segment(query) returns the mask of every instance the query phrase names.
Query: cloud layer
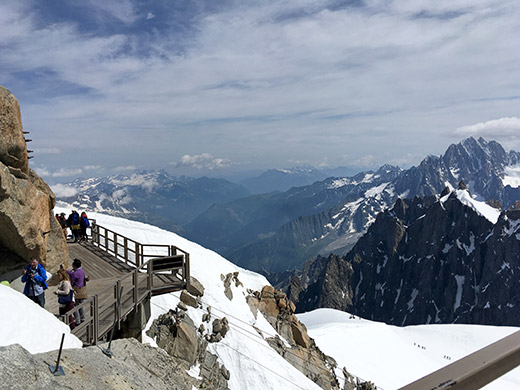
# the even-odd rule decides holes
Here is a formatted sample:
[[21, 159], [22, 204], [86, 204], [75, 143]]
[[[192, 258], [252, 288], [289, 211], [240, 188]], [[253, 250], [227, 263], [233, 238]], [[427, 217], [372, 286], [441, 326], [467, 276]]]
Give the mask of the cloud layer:
[[[50, 2], [24, 1], [0, 4], [0, 79], [21, 101], [24, 124], [35, 140], [35, 161], [48, 166], [50, 171], [94, 165], [112, 168], [125, 165], [159, 167], [178, 160], [177, 166], [208, 170], [229, 166], [229, 161], [257, 167], [283, 166], [289, 161], [328, 162], [332, 165], [345, 163], [341, 157], [348, 153], [354, 163], [370, 155], [374, 164], [432, 153], [439, 154], [473, 123], [487, 123], [519, 115], [520, 5], [517, 1], [465, 0], [429, 2], [368, 0], [363, 2], [331, 0], [245, 1], [195, 2], [182, 6], [176, 2], [123, 1], [108, 5], [98, 0], [68, 3], [57, 13]], [[487, 124], [486, 138], [504, 139], [503, 129]], [[508, 135], [510, 146], [520, 148]]]

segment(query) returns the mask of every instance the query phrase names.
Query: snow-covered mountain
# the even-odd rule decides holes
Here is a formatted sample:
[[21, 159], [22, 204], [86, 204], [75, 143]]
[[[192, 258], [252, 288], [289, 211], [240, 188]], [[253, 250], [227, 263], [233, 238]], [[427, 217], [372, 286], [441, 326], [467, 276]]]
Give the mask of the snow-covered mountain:
[[[349, 216], [351, 223], [347, 223], [346, 218], [341, 219], [342, 226], [340, 230], [353, 230], [353, 234], [363, 231], [388, 202], [393, 193], [385, 191], [386, 186], [398, 177], [401, 171], [398, 167], [385, 165], [375, 172], [362, 172], [350, 178], [329, 178], [320, 182], [316, 182], [309, 186], [293, 188], [285, 193], [265, 194], [235, 200], [226, 204], [216, 204], [185, 226], [187, 236], [193, 240], [225, 254], [234, 262], [250, 269], [283, 270], [301, 265], [302, 260], [318, 253], [322, 248], [330, 243], [325, 233], [332, 228], [339, 228], [338, 221], [334, 221], [332, 217], [342, 211]], [[361, 204], [360, 198], [363, 198], [366, 193], [367, 203]], [[353, 205], [346, 208], [345, 200]], [[347, 241], [352, 241], [352, 237], [346, 237]]]
[[[140, 242], [173, 244], [190, 252], [191, 272], [205, 287], [200, 308], [188, 307], [188, 315], [197, 327], [204, 323], [202, 318], [209, 305], [214, 316], [229, 319], [230, 329], [221, 342], [210, 343], [208, 347], [217, 357], [218, 362], [230, 371], [229, 388], [233, 390], [253, 389], [318, 389], [315, 383], [306, 377], [278, 353], [267, 340], [276, 335], [284, 340], [260, 312], [255, 316], [247, 302], [251, 290], [260, 290], [267, 282], [264, 277], [236, 266], [217, 254], [170, 232], [146, 224], [87, 211], [99, 223]], [[346, 367], [349, 373], [387, 390], [395, 389], [513, 332], [516, 328], [455, 325], [443, 325], [417, 326], [400, 328], [379, 323], [353, 318], [347, 313], [330, 310], [318, 310], [298, 316], [320, 348], [338, 362], [335, 371], [342, 389], [344, 374], [342, 368]], [[0, 285], [0, 345], [19, 343], [30, 351], [37, 352], [56, 348], [62, 333], [69, 329], [48, 313], [15, 291]], [[173, 293], [152, 298], [152, 313], [148, 328], [155, 318], [178, 306], [180, 293]], [[518, 388], [520, 381], [520, 371], [515, 370], [491, 384], [485, 389], [510, 390]], [[227, 297], [225, 282], [221, 276], [234, 272], [242, 284], [231, 283], [232, 299]], [[194, 365], [189, 371], [190, 375], [199, 376], [201, 367]], [[144, 342], [154, 342], [143, 332]], [[79, 346], [70, 343], [67, 348]], [[50, 328], [45, 325], [48, 320], [51, 324]], [[39, 326], [38, 331], [33, 328], [34, 324]], [[45, 337], [33, 337], [36, 333]], [[418, 345], [425, 346], [425, 350], [420, 349]], [[285, 354], [291, 356], [290, 350]]]
[[[345, 255], [375, 219], [378, 213], [392, 206], [397, 199], [418, 196], [433, 196], [440, 193], [447, 184], [455, 187], [463, 180], [477, 200], [492, 200], [507, 208], [520, 199], [519, 174], [520, 153], [514, 151], [506, 152], [498, 142], [469, 138], [458, 144], [451, 145], [444, 154], [438, 157], [429, 155], [419, 166], [404, 170], [384, 165], [376, 172], [370, 172], [350, 178], [329, 179], [312, 185], [327, 194], [338, 193], [345, 195], [335, 205], [313, 214], [317, 207], [309, 209], [298, 217], [287, 222], [282, 218], [277, 218], [280, 227], [266, 224], [261, 225], [262, 217], [250, 222], [240, 230], [236, 229], [232, 233], [248, 232], [249, 244], [240, 242], [232, 249], [224, 252], [233, 262], [251, 269], [261, 269], [269, 271], [281, 271], [301, 266], [305, 260], [318, 254], [327, 255], [331, 253]], [[224, 219], [234, 215], [234, 204], [230, 203], [219, 208], [226, 211], [219, 215]], [[286, 197], [289, 209], [295, 197], [287, 193]], [[195, 220], [207, 224], [203, 214]], [[198, 239], [197, 234], [191, 234], [191, 238]], [[212, 215], [217, 214], [217, 210], [211, 210]], [[263, 210], [269, 219], [270, 214]]]
[[452, 190], [446, 189], [440, 197], [416, 197], [404, 200], [398, 199], [394, 207], [381, 213], [365, 234], [345, 257], [333, 256], [317, 259], [305, 265], [303, 275], [292, 281], [289, 296], [296, 301], [299, 310], [306, 311], [321, 307], [329, 307], [354, 312], [362, 317], [399, 325], [434, 323], [465, 323], [503, 325], [518, 325], [520, 302], [516, 293], [520, 287], [516, 274], [520, 272], [520, 210], [501, 211], [485, 203], [475, 200], [466, 189]]
[[182, 225], [188, 222], [215, 202], [227, 202], [250, 194], [245, 188], [223, 179], [180, 177], [174, 177], [163, 171], [136, 171], [129, 175], [119, 174], [101, 178], [78, 179], [66, 186], [61, 185], [55, 190], [59, 199], [79, 210], [87, 209], [150, 223], [156, 226], [161, 226], [176, 231], [182, 231]]

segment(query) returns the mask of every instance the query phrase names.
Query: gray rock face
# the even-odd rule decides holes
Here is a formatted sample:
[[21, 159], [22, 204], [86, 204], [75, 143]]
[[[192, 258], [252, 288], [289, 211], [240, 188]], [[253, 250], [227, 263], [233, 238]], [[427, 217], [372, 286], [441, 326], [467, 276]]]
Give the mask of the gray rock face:
[[351, 298], [352, 292], [351, 280], [353, 273], [353, 269], [351, 264], [344, 261], [342, 257], [331, 254], [327, 258], [319, 256], [315, 259], [310, 260], [304, 265], [302, 274], [292, 278], [288, 291], [289, 298], [296, 303], [296, 311], [301, 312], [309, 311], [319, 307], [331, 307], [344, 310], [352, 304]]
[[324, 354], [316, 345], [313, 339], [308, 336], [306, 327], [298, 319], [294, 314], [295, 306], [282, 291], [278, 291], [268, 284], [260, 291], [250, 291], [247, 301], [255, 317], [258, 310], [281, 336], [289, 343], [290, 347], [286, 346], [284, 342], [277, 336], [266, 339], [270, 346], [274, 349], [291, 364], [319, 386], [325, 389], [339, 389], [339, 385], [333, 369], [336, 365], [335, 361]]
[[114, 340], [110, 349], [115, 353], [112, 358], [105, 356], [97, 346], [88, 348], [63, 350], [60, 365], [65, 372], [65, 376], [53, 376], [48, 367], [47, 363], [54, 364], [57, 357], [57, 351], [42, 354], [32, 355], [19, 345], [0, 347], [0, 369], [2, 373], [2, 387], [16, 390], [39, 389], [68, 389], [85, 390], [96, 389], [101, 390], [126, 389], [191, 390], [196, 381], [191, 378], [180, 370], [176, 369], [176, 361], [162, 350], [143, 345], [134, 339]]
[[[208, 342], [203, 336], [206, 327], [196, 328], [192, 320], [184, 313], [180, 315], [171, 309], [170, 312], [164, 314], [155, 319], [147, 334], [156, 341], [158, 346], [163, 349], [170, 355], [175, 358], [184, 369], [188, 369], [197, 362], [200, 364], [200, 374], [203, 381], [197, 381], [197, 388], [223, 390], [228, 388], [227, 381], [231, 375], [226, 368], [218, 363], [217, 357], [207, 351]], [[205, 336], [213, 336], [212, 342], [219, 342], [215, 337], [218, 335], [221, 341], [223, 329], [228, 328], [227, 321], [218, 320], [218, 325], [216, 325], [216, 320], [213, 324], [213, 334]]]
[[[32, 257], [38, 257], [46, 267], [52, 271], [58, 268], [59, 264], [67, 264], [68, 256], [66, 245], [61, 229], [52, 212], [55, 204], [55, 196], [45, 182], [33, 171], [29, 169], [25, 141], [21, 121], [19, 106], [15, 97], [6, 88], [0, 87], [0, 250], [9, 257], [4, 264], [13, 263], [12, 258], [21, 258], [25, 263]], [[0, 273], [8, 271], [0, 263]]]
[[0, 162], [4, 165], [11, 168], [13, 173], [20, 177], [26, 177], [29, 173], [29, 168], [27, 151], [25, 139], [22, 130], [22, 122], [19, 104], [16, 98], [5, 88], [0, 85], [0, 135], [2, 142], [0, 142]]
[[[329, 271], [328, 288], [317, 289], [312, 293], [326, 295], [333, 291], [332, 298], [320, 298], [330, 307], [348, 311], [365, 318], [397, 325], [405, 325], [435, 323], [462, 323], [517, 326], [520, 315], [520, 300], [516, 293], [520, 287], [520, 282], [516, 276], [520, 271], [520, 210], [504, 211], [495, 225], [462, 203], [452, 193], [443, 204], [431, 197], [398, 200], [393, 208], [380, 214], [368, 231], [344, 258], [332, 257], [330, 263], [342, 262], [352, 267], [353, 272], [348, 282], [341, 278], [335, 278]], [[342, 301], [335, 301], [342, 293], [345, 297]], [[311, 292], [300, 292], [301, 297]], [[327, 261], [321, 268], [327, 268]]]

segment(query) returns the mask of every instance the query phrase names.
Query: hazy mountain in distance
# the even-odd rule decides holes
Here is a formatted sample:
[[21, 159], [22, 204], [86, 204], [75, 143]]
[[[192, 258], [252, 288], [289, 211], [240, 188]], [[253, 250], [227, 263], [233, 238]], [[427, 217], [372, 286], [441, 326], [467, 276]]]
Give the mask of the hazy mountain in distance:
[[328, 176], [321, 171], [309, 165], [310, 166], [296, 167], [285, 169], [271, 169], [258, 176], [246, 179], [239, 182], [239, 184], [245, 187], [253, 194], [269, 193], [275, 191], [286, 191], [293, 187], [299, 187], [312, 184], [313, 183], [324, 179]]
[[129, 175], [119, 174], [100, 178], [78, 179], [68, 185], [77, 191], [76, 195], [69, 197], [59, 197], [60, 200], [72, 205], [79, 210], [89, 210], [146, 222], [161, 227], [172, 229], [178, 232], [182, 230], [182, 225], [187, 223], [216, 202], [227, 202], [250, 195], [244, 187], [226, 180], [204, 177], [198, 178], [170, 176], [166, 171], [136, 171]]

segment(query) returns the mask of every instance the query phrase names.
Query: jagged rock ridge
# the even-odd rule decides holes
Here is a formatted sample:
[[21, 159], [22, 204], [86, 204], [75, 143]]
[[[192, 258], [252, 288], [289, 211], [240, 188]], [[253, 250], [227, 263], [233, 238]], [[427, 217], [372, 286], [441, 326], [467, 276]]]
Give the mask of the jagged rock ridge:
[[[440, 193], [448, 183], [455, 188], [460, 181], [465, 181], [470, 191], [484, 201], [493, 200], [507, 208], [520, 198], [520, 189], [504, 183], [505, 169], [520, 164], [520, 153], [513, 151], [506, 152], [498, 142], [469, 138], [458, 144], [452, 144], [442, 156], [429, 156], [423, 160], [419, 166], [404, 170], [397, 170], [393, 167], [384, 166], [374, 173], [366, 173], [361, 177], [328, 180], [312, 185], [326, 187], [330, 190], [338, 191], [338, 187], [345, 186], [351, 189], [337, 205], [311, 215], [302, 215], [269, 232], [262, 231], [263, 236], [250, 237], [251, 243], [236, 245], [240, 248], [225, 252], [228, 258], [238, 264], [248, 268], [277, 272], [300, 267], [305, 260], [318, 254], [326, 255], [333, 253], [340, 255], [345, 255], [375, 219], [378, 213], [392, 206], [397, 199], [418, 196], [433, 196]], [[228, 214], [233, 215], [232, 209]], [[227, 217], [222, 215], [223, 221]]]
[[[496, 225], [459, 201], [460, 191], [449, 192], [440, 200], [435, 197], [415, 198], [397, 201], [393, 208], [380, 214], [375, 222], [347, 255], [341, 259], [336, 256], [315, 260], [320, 286], [330, 286], [313, 290], [317, 283], [305, 285], [305, 280], [299, 279], [294, 283], [304, 285], [296, 289], [291, 285], [291, 297], [298, 300], [297, 307], [307, 310], [318, 307], [329, 307], [352, 312], [365, 318], [400, 325], [435, 323], [465, 323], [499, 325], [517, 325], [520, 314], [520, 302], [516, 293], [520, 284], [515, 276], [520, 270], [520, 211], [512, 209], [501, 213]], [[351, 272], [351, 278], [337, 277], [337, 273], [327, 272], [328, 267], [338, 263], [342, 265], [336, 266]], [[312, 294], [320, 296], [320, 301], [308, 303]]]

